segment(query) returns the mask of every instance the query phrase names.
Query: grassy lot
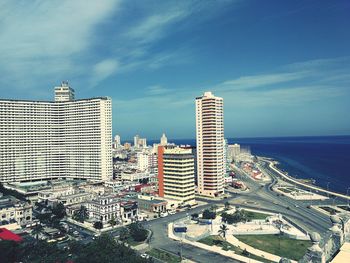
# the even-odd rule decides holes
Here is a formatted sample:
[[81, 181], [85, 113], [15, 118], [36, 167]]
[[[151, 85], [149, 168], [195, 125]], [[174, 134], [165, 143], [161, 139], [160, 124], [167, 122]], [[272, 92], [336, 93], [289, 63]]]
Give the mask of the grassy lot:
[[165, 262], [170, 263], [176, 263], [181, 262], [181, 261], [180, 257], [170, 253], [166, 252], [165, 251], [154, 248], [153, 248], [147, 252], [146, 253], [151, 256]]
[[266, 214], [255, 212], [245, 210], [245, 214], [246, 213], [249, 220], [262, 220], [269, 216], [270, 215]]
[[277, 255], [291, 259], [296, 260], [301, 259], [306, 252], [308, 247], [312, 245], [311, 241], [307, 241], [291, 239], [290, 238], [276, 235], [239, 235], [235, 237], [244, 243], [245, 243], [255, 248]]
[[239, 248], [234, 246], [228, 242], [224, 240], [221, 236], [213, 235], [215, 236], [209, 236], [198, 241], [199, 242], [200, 242], [207, 245], [212, 246], [214, 245], [222, 247], [223, 250], [228, 251], [228, 250], [233, 251], [236, 253], [234, 254], [240, 255], [263, 262], [264, 262], [268, 263], [273, 262], [258, 256], [256, 256], [247, 252], [248, 251], [243, 251], [243, 250]]

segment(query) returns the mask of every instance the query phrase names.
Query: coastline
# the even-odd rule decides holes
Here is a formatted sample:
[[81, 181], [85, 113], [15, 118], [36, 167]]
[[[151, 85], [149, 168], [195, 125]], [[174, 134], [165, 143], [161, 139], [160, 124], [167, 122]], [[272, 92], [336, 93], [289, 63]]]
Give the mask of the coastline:
[[[313, 181], [315, 186], [345, 195], [350, 187], [350, 179], [348, 176], [350, 169], [350, 136], [348, 135], [340, 136], [310, 136], [288, 137], [270, 137], [248, 138], [228, 138], [228, 144], [238, 143], [243, 147], [250, 148], [253, 155], [268, 157], [280, 162], [277, 167], [281, 170], [288, 172], [288, 175], [296, 179], [303, 179]], [[180, 144], [196, 146], [196, 139], [174, 139], [168, 141]], [[149, 143], [158, 143], [158, 140], [150, 140]]]
[[273, 159], [273, 158], [261, 156], [256, 156], [269, 164], [269, 168], [271, 169], [281, 177], [282, 177], [292, 183], [297, 184], [303, 187], [307, 188], [320, 192], [332, 195], [336, 197], [344, 198], [345, 199], [350, 200], [349, 196], [338, 192], [327, 190], [319, 186], [302, 182], [287, 174], [279, 169], [279, 168], [275, 165], [279, 163]]

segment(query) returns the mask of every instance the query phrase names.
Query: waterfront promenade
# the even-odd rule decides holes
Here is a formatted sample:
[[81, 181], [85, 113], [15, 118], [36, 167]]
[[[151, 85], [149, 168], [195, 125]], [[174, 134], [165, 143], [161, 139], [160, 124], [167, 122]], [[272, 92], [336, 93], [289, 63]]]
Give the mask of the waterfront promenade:
[[349, 200], [350, 200], [350, 197], [344, 194], [339, 193], [327, 190], [317, 186], [312, 185], [305, 183], [299, 181], [294, 178], [287, 175], [278, 169], [275, 165], [275, 161], [272, 161], [263, 157], [258, 157], [262, 160], [268, 163], [269, 164], [269, 168], [275, 172], [282, 177], [289, 181], [304, 187], [307, 188], [335, 196]]

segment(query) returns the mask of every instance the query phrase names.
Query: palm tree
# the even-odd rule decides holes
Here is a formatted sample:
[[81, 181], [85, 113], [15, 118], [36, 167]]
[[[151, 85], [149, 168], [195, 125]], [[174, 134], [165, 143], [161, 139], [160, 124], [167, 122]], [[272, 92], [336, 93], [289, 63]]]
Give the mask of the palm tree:
[[82, 205], [79, 210], [74, 213], [73, 219], [74, 219], [82, 223], [84, 223], [84, 222], [89, 216], [88, 211], [86, 207]]
[[212, 211], [216, 213], [216, 209], [218, 208], [217, 205], [212, 205], [211, 208]]
[[38, 241], [38, 238], [39, 234], [43, 232], [43, 228], [41, 224], [36, 224], [34, 228], [32, 230], [32, 235], [33, 233], [36, 237], [36, 241]]
[[220, 235], [221, 233], [225, 240], [226, 238], [226, 232], [228, 231], [228, 227], [224, 224], [223, 223], [220, 227], [219, 231], [218, 232]]

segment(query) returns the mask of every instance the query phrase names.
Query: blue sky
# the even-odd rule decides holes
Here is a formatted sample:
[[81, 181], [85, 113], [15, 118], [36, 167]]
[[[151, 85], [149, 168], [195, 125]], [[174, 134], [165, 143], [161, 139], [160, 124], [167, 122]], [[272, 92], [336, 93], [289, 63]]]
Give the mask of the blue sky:
[[76, 97], [108, 96], [113, 99], [113, 133], [121, 135], [122, 139], [130, 139], [135, 133], [150, 138], [159, 138], [164, 131], [171, 138], [195, 138], [194, 98], [209, 90], [224, 98], [225, 137], [297, 136], [310, 135], [331, 135], [350, 134], [350, 5], [350, 1], [296, 1], [225, 0], [217, 1], [121, 1], [117, 0], [91, 1], [62, 1], [0, 1], [0, 92], [2, 98], [43, 99], [52, 99], [54, 86], [67, 79], [76, 91]]

